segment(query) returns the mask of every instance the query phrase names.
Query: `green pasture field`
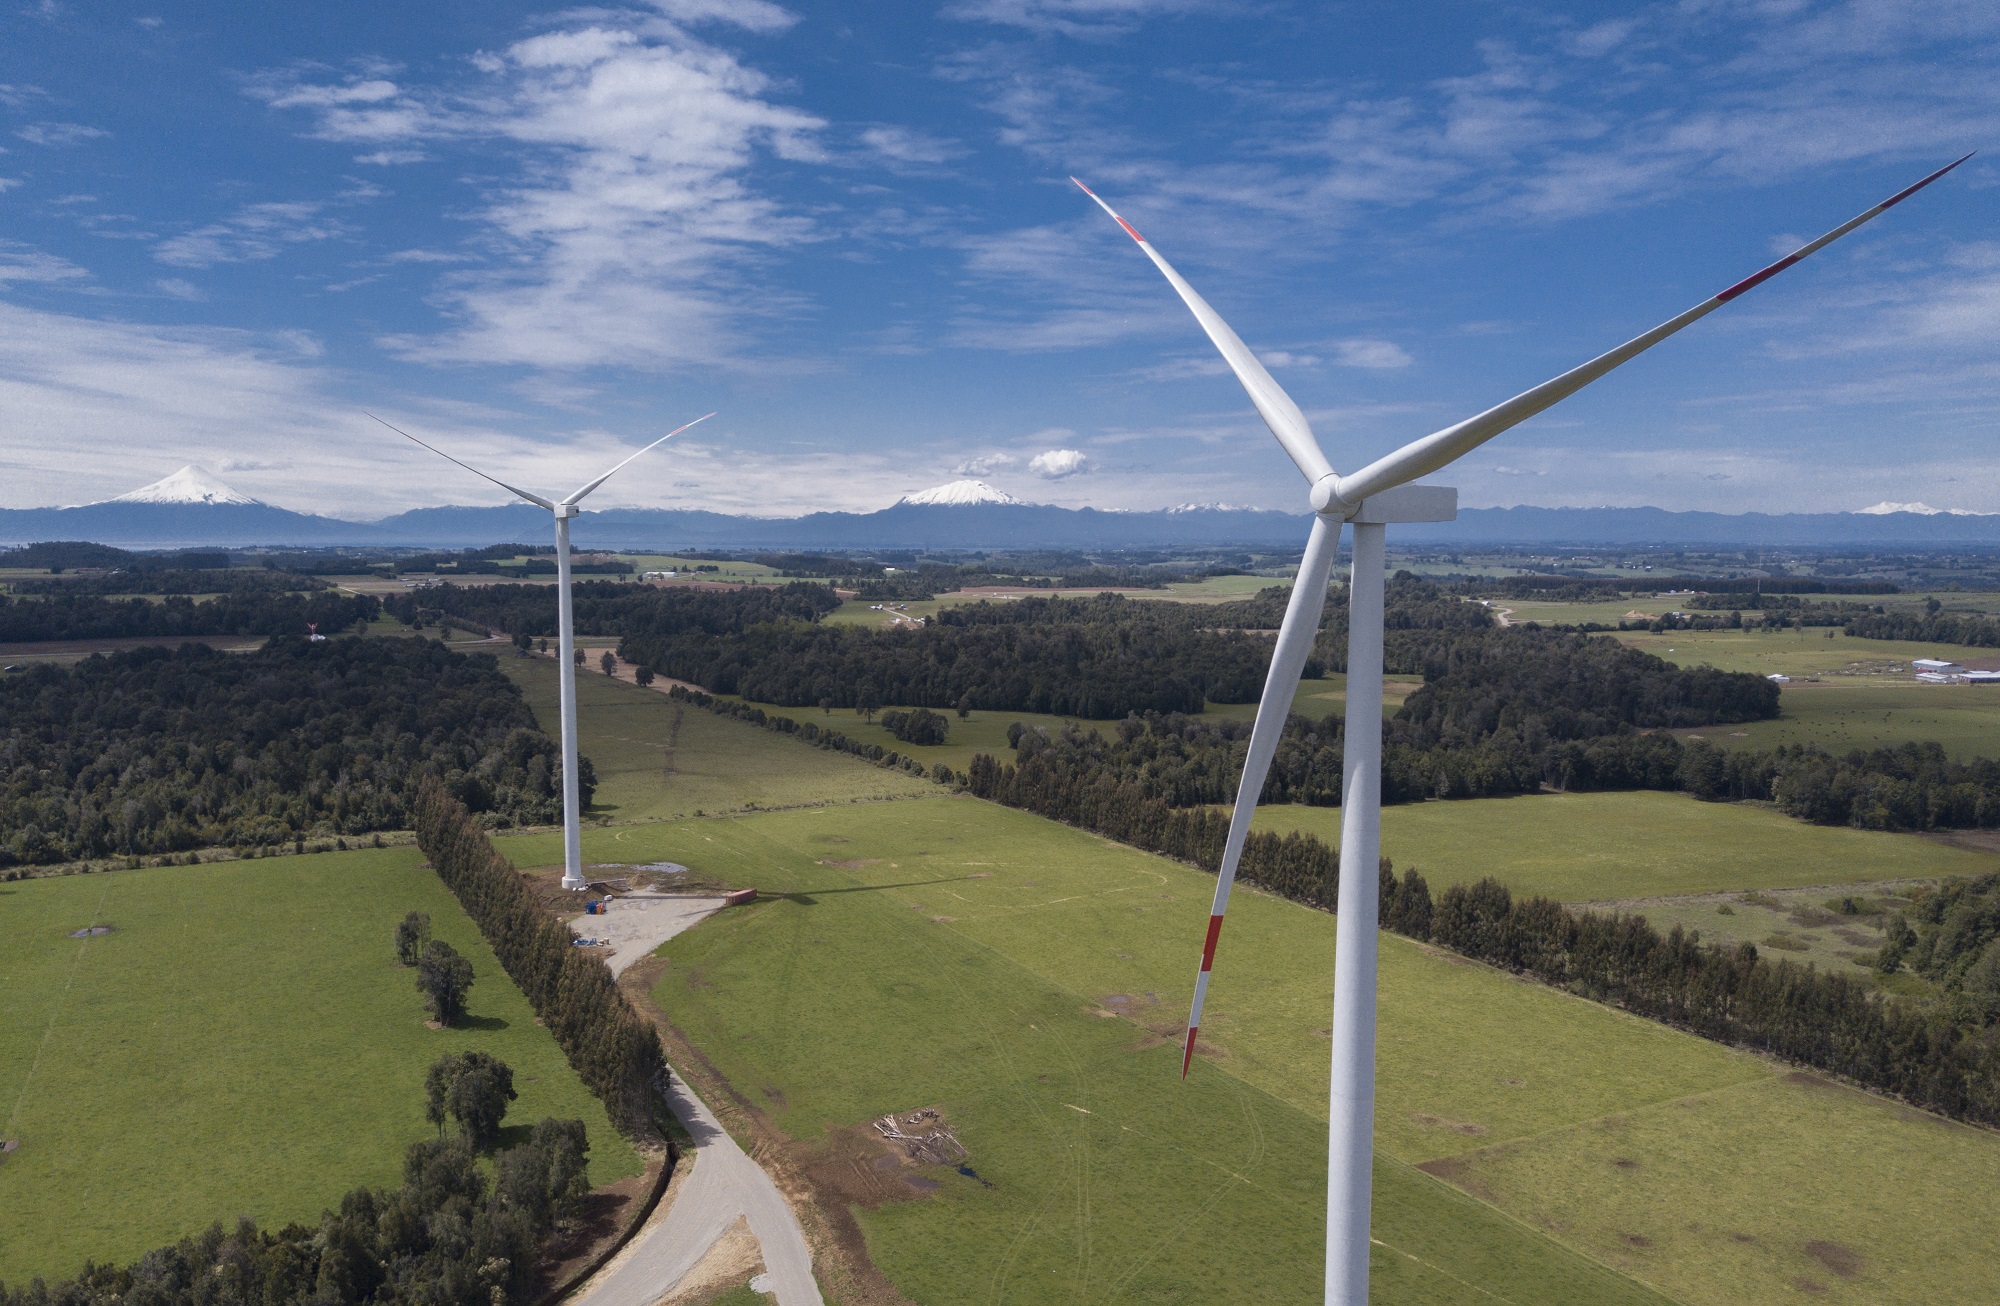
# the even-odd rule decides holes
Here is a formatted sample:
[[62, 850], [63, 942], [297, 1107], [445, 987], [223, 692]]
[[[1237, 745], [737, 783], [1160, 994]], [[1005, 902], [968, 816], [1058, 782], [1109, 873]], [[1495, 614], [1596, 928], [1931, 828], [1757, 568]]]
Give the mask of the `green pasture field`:
[[[587, 856], [673, 857], [715, 877], [785, 895], [722, 917], [675, 941], [656, 999], [723, 1073], [792, 1136], [816, 1141], [885, 1113], [938, 1105], [969, 1147], [972, 1176], [929, 1169], [932, 1197], [856, 1211], [875, 1261], [917, 1302], [1274, 1301], [1309, 1299], [1319, 1284], [1324, 1168], [1323, 1115], [1204, 1060], [1182, 1086], [1175, 1046], [1099, 1003], [1120, 991], [1145, 1008], [1170, 972], [1180, 981], [1137, 1019], [1171, 1025], [1191, 975], [1206, 877], [1029, 816], [959, 797], [649, 826], [613, 846], [603, 831], [586, 832]], [[1377, 1301], [1651, 1303], [1663, 1300], [1385, 1154], [1377, 1163]], [[1324, 1045], [1308, 1026], [1290, 1031], [1314, 1058], [1303, 1079], [1324, 1080]], [[554, 854], [554, 841], [537, 836], [504, 841], [518, 861]], [[1301, 949], [1322, 970], [1330, 958], [1330, 920]], [[1694, 1071], [1680, 1077], [1707, 1086], [1715, 1076]]]
[[[1382, 813], [1382, 851], [1400, 869], [1418, 868], [1436, 891], [1451, 883], [1471, 883], [1490, 874], [1520, 895], [1539, 894], [1572, 903], [1958, 876], [1993, 871], [2000, 858], [1920, 836], [1809, 825], [1760, 804], [1702, 802], [1680, 793], [1632, 792], [1545, 794], [1384, 806]], [[1252, 828], [1280, 832], [1298, 830], [1338, 845], [1341, 809], [1286, 804], [1260, 806]]]
[[2000, 756], [2000, 695], [1994, 686], [1930, 684], [1899, 677], [1831, 677], [1816, 683], [1798, 682], [1782, 687], [1779, 718], [1772, 720], [1676, 731], [1683, 739], [1699, 737], [1725, 748], [1771, 749], [1783, 744], [1812, 744], [1835, 753], [1915, 742], [1939, 742], [1953, 758]]
[[[1889, 913], [1907, 907], [1917, 884], [1905, 882], [1871, 883], [1788, 890], [1760, 890], [1602, 903], [1600, 908], [1638, 913], [1663, 932], [1675, 925], [1699, 932], [1704, 941], [1726, 945], [1750, 942], [1771, 956], [1811, 963], [1822, 970], [1841, 971], [1876, 982], [1873, 962], [1884, 937]], [[1905, 971], [1884, 985], [1901, 992], [1925, 995], [1934, 991], [1931, 983]], [[1849, 915], [1842, 910], [1843, 899], [1852, 899], [1857, 912]], [[1987, 869], [2000, 869], [2000, 856], [1988, 855]]]
[[[847, 708], [835, 708], [830, 714], [818, 708], [758, 704], [768, 714], [828, 726], [864, 743], [876, 744], [933, 765], [942, 762], [959, 771], [967, 770], [974, 755], [985, 752], [1004, 762], [1014, 756], [1006, 735], [1012, 723], [1056, 732], [1071, 724], [1109, 735], [1117, 722], [1079, 719], [1049, 714], [976, 710], [963, 720], [951, 709], [941, 709], [949, 724], [948, 740], [942, 745], [914, 745], [898, 740], [880, 722], [880, 713], [872, 722]], [[1344, 710], [1345, 675], [1337, 674], [1323, 679], [1302, 681], [1292, 711], [1316, 718]], [[1385, 714], [1392, 714], [1421, 683], [1408, 677], [1385, 680]], [[1246, 721], [1254, 719], [1257, 704], [1206, 704], [1204, 715]]]
[[[593, 762], [599, 782], [590, 815], [594, 819], [624, 823], [736, 810], [869, 800], [932, 792], [936, 787], [928, 780], [881, 768], [844, 754], [814, 748], [763, 729], [721, 718], [706, 709], [675, 703], [663, 693], [607, 677], [593, 669], [576, 677], [581, 749]], [[557, 667], [551, 658], [501, 656], [499, 665], [522, 689], [543, 730], [553, 736], [559, 731]], [[678, 742], [674, 743], [674, 719], [680, 718]]]
[[691, 573], [692, 578], [739, 583], [782, 583], [792, 578], [781, 577], [773, 567], [746, 561], [686, 558], [674, 555], [622, 553], [614, 556], [633, 565], [640, 572], [651, 570], [674, 570], [687, 573], [695, 566], [714, 566], [718, 570]]
[[[620, 859], [670, 858], [767, 896], [673, 941], [656, 999], [729, 1080], [794, 1137], [818, 1141], [889, 1111], [939, 1105], [968, 1146], [979, 1181], [936, 1169], [931, 1196], [857, 1212], [877, 1262], [917, 1301], [1308, 1300], [1317, 1285], [1333, 919], [1249, 890], [1234, 901], [1193, 1078], [1179, 1084], [1177, 1046], [1212, 883], [1208, 875], [1027, 815], [957, 796], [862, 808], [836, 807], [645, 827], [614, 845]], [[1851, 1303], [1962, 1301], [1966, 1287], [2000, 1275], [2000, 1214], [1963, 1196], [2000, 1183], [2000, 1141], [1394, 937], [1384, 935], [1376, 1179], [1377, 1301], [1472, 1302], [1824, 1300]], [[518, 862], [555, 855], [553, 835], [506, 840]], [[612, 831], [591, 830], [587, 855], [613, 855]]]
[[1622, 642], [1682, 666], [1711, 665], [1723, 670], [1802, 676], [1868, 677], [1910, 683], [1908, 664], [1912, 658], [1935, 657], [1956, 661], [2000, 658], [2000, 650], [1952, 645], [1856, 638], [1832, 627], [1784, 630], [1625, 632], [1615, 636]]
[[[1005, 763], [1014, 757], [1006, 734], [1015, 721], [1030, 729], [1038, 727], [1057, 733], [1070, 723], [1108, 735], [1116, 723], [1044, 714], [974, 710], [963, 720], [952, 709], [938, 709], [950, 724], [946, 742], [939, 745], [914, 745], [897, 739], [881, 723], [880, 712], [872, 721], [847, 708], [836, 708], [830, 713], [811, 707], [786, 707], [757, 703], [768, 715], [785, 717], [834, 729], [860, 742], [875, 744], [932, 765], [942, 762], [958, 771], [966, 770], [977, 753], [989, 753]], [[785, 754], [806, 747], [798, 742], [773, 736]], [[931, 794], [937, 788], [926, 780], [908, 792]]]
[[[595, 1183], [632, 1175], [642, 1168], [455, 902], [414, 848], [391, 848], [32, 880], [0, 886], [0, 1135], [22, 1142], [0, 1165], [0, 1281], [71, 1274], [87, 1259], [116, 1263], [244, 1213], [269, 1226], [312, 1220], [354, 1186], [398, 1183], [405, 1146], [432, 1131], [424, 1118], [423, 1077], [437, 1056], [473, 1047], [499, 1057], [513, 1067], [518, 1098], [508, 1116], [520, 1128], [549, 1115], [586, 1121]], [[466, 955], [476, 970], [468, 1028], [430, 1031], [411, 972], [393, 960], [393, 926], [411, 909], [430, 913], [434, 933]], [[102, 922], [112, 934], [76, 940], [68, 932]]]

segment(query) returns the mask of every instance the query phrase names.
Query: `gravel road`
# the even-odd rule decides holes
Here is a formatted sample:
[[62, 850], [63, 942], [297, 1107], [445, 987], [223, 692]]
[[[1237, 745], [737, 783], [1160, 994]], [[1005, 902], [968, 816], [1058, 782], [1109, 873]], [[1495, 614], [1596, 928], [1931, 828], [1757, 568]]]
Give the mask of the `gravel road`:
[[[668, 1294], [740, 1216], [745, 1217], [760, 1246], [770, 1290], [780, 1306], [824, 1306], [812, 1273], [811, 1253], [794, 1213], [769, 1177], [742, 1149], [679, 1076], [670, 1074], [668, 1104], [694, 1140], [694, 1149], [679, 1162], [693, 1170], [678, 1188], [670, 1206], [664, 1204], [621, 1254], [573, 1299], [575, 1306], [650, 1306]], [[577, 917], [571, 928], [581, 937], [609, 939], [613, 948], [608, 961], [615, 975], [649, 954], [663, 942], [721, 909], [722, 898], [669, 895], [635, 895], [614, 900], [606, 915]]]

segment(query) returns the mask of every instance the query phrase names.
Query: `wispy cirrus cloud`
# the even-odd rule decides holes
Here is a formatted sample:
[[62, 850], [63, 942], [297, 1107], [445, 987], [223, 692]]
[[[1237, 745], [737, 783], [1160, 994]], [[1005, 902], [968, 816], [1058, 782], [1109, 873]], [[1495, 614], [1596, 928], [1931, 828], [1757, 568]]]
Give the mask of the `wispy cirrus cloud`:
[[[601, 10], [558, 20], [554, 28], [478, 58], [479, 82], [438, 87], [406, 86], [375, 74], [332, 85], [265, 78], [256, 91], [275, 107], [307, 111], [316, 135], [406, 151], [445, 141], [496, 140], [518, 148], [516, 176], [487, 183], [474, 248], [483, 263], [445, 276], [436, 295], [453, 324], [438, 333], [399, 333], [385, 342], [404, 357], [434, 363], [518, 364], [559, 370], [604, 366], [657, 370], [730, 362], [747, 344], [744, 270], [762, 256], [815, 238], [813, 221], [760, 191], [752, 176], [764, 164], [822, 159], [822, 118], [779, 102], [776, 82], [729, 52], [693, 36], [684, 23], [719, 22], [754, 31], [778, 30], [794, 21], [786, 10], [749, 0], [662, 0], [663, 18]], [[783, 310], [786, 296], [759, 296], [760, 312]]]
[[110, 134], [101, 128], [73, 122], [38, 122], [19, 129], [14, 134], [18, 139], [40, 146], [58, 148], [106, 137]]
[[159, 262], [192, 269], [204, 269], [221, 264], [272, 259], [289, 247], [337, 238], [347, 229], [340, 221], [326, 214], [327, 204], [318, 201], [262, 202], [244, 206], [230, 217], [160, 241], [152, 251]]
[[1021, 28], [1034, 33], [1089, 38], [1103, 38], [1128, 33], [1150, 18], [1184, 14], [1211, 6], [1208, 0], [955, 0], [943, 10], [947, 18]]

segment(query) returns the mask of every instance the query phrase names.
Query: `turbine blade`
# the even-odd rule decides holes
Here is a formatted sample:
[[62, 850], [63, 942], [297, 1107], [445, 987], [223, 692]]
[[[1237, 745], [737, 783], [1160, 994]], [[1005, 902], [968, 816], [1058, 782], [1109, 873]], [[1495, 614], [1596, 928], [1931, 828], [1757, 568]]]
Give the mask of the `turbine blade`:
[[1336, 495], [1347, 504], [1355, 504], [1368, 495], [1408, 482], [1444, 466], [1500, 433], [1541, 412], [1711, 312], [1876, 217], [1938, 179], [1973, 156], [1968, 154], [1721, 292], [1617, 348], [1471, 418], [1417, 440], [1338, 481]]
[[540, 507], [553, 510], [556, 505], [547, 499], [501, 481], [449, 454], [430, 445], [369, 412], [371, 418], [422, 447]]
[[561, 502], [565, 505], [574, 505], [597, 488], [623, 467], [638, 457], [695, 425], [716, 415], [712, 412], [687, 423], [670, 432], [630, 455], [610, 470], [575, 492]]
[[1257, 803], [1319, 626], [1339, 536], [1340, 524], [1317, 515], [1281, 626], [1255, 720], [1223, 854], [1196, 982], [1184, 1050], [1182, 1076], [1187, 1077], [1202, 1014], [1206, 991], [1227, 903]]
[[1299, 408], [1224, 320], [1131, 225], [1081, 181], [1072, 176], [1071, 180], [1130, 235], [1181, 297], [1232, 370], [1266, 424], [1309, 483], [1316, 483], [1334, 471]]

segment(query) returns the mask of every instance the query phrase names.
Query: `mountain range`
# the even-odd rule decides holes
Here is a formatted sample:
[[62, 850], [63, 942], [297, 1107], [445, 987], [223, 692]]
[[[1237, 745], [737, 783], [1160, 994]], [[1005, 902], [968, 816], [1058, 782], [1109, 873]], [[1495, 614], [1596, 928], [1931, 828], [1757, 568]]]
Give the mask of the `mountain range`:
[[[697, 510], [619, 509], [583, 513], [572, 529], [578, 547], [669, 550], [713, 548], [884, 549], [1148, 548], [1234, 545], [1300, 547], [1307, 531], [1305, 515], [1223, 506], [1188, 505], [1157, 511], [1113, 511], [1026, 503], [977, 480], [961, 480], [905, 496], [889, 508], [869, 513], [822, 512], [794, 518], [751, 518]], [[131, 547], [228, 546], [472, 547], [511, 541], [540, 542], [551, 529], [546, 513], [526, 505], [418, 509], [375, 521], [360, 522], [293, 512], [246, 496], [192, 465], [150, 485], [106, 501], [67, 508], [0, 509], [0, 544], [80, 539]], [[2000, 515], [1936, 509], [1920, 503], [1884, 503], [1858, 512], [1807, 514], [1676, 512], [1655, 508], [1496, 508], [1463, 510], [1456, 522], [1397, 527], [1393, 542], [1468, 547], [1484, 545], [1716, 545], [1839, 547], [2000, 545]]]

